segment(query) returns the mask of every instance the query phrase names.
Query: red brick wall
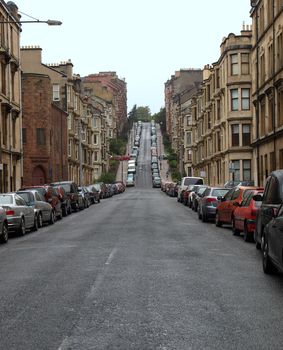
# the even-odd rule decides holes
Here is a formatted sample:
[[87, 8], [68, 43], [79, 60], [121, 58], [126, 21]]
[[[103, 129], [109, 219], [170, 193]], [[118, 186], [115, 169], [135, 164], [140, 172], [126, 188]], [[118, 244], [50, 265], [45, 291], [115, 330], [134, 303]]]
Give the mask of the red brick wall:
[[[47, 183], [61, 179], [67, 179], [67, 114], [52, 104], [52, 85], [49, 77], [45, 75], [35, 74], [23, 74], [22, 79], [23, 126], [26, 131], [26, 141], [23, 146], [23, 163], [24, 167], [23, 182], [24, 185], [37, 185], [39, 181]], [[41, 128], [45, 129], [45, 145], [37, 145], [36, 128]], [[35, 170], [39, 167], [42, 171], [44, 180], [33, 177]]]

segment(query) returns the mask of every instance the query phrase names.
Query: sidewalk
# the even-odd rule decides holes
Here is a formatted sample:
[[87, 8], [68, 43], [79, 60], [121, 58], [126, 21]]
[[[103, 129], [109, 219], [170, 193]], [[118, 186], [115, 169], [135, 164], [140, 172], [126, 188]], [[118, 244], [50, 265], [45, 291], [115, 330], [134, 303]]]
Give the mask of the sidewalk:
[[[163, 157], [161, 157], [165, 154], [164, 147], [162, 137], [162, 135], [159, 124], [156, 124], [157, 137], [158, 143], [157, 142], [158, 148], [158, 156], [160, 156], [159, 164], [160, 168], [160, 176], [162, 181], [172, 181], [171, 174], [169, 170], [169, 165], [167, 160], [163, 159]], [[166, 175], [167, 171], [168, 173], [168, 178]]]

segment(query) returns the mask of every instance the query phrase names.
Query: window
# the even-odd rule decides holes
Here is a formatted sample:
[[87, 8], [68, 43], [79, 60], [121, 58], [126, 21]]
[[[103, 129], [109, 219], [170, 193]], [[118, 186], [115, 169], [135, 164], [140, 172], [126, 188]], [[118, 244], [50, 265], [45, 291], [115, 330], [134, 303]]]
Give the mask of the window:
[[273, 74], [274, 67], [273, 62], [274, 61], [273, 58], [273, 53], [274, 55], [273, 50], [274, 52], [273, 48], [273, 44], [271, 43], [268, 48], [268, 75], [270, 78]]
[[231, 60], [231, 75], [238, 75], [239, 73], [238, 58], [238, 54], [233, 54], [230, 56]]
[[247, 181], [251, 180], [251, 160], [243, 160], [243, 181]]
[[234, 111], [238, 111], [238, 89], [232, 89], [231, 92], [231, 110]]
[[67, 85], [67, 102], [70, 103], [71, 101], [71, 86], [69, 85]]
[[187, 157], [188, 161], [191, 162], [192, 160], [192, 150], [188, 150]]
[[4, 94], [6, 94], [6, 66], [5, 62], [1, 61], [1, 92]]
[[270, 164], [270, 172], [275, 170], [276, 169], [275, 158], [275, 152], [271, 152], [270, 155], [270, 160], [269, 158]]
[[240, 161], [238, 160], [233, 160], [232, 163], [232, 169], [234, 169], [234, 181], [240, 181]]
[[248, 124], [243, 124], [242, 127], [242, 145], [245, 146], [249, 146], [251, 142], [250, 137], [250, 125]]
[[98, 160], [98, 151], [94, 151], [94, 161], [97, 162]]
[[211, 128], [211, 115], [209, 111], [207, 114], [207, 127], [209, 131]]
[[262, 137], [265, 133], [265, 101], [263, 98], [260, 103], [260, 133]]
[[249, 66], [249, 54], [247, 53], [242, 53], [241, 56], [241, 74], [244, 75], [248, 75], [250, 73]]
[[70, 113], [67, 119], [68, 126], [68, 130], [71, 130], [72, 128], [72, 114]]
[[187, 135], [187, 145], [191, 145], [192, 143], [192, 136], [191, 132], [188, 132]]
[[27, 136], [26, 133], [27, 135], [27, 131], [26, 128], [22, 128], [22, 140], [23, 144], [26, 144], [26, 140], [27, 140], [26, 136]]
[[45, 133], [45, 129], [41, 128], [37, 128], [36, 131], [36, 135], [37, 145], [45, 145], [46, 143]]
[[263, 53], [260, 58], [260, 82], [262, 85], [265, 81], [265, 57], [264, 53]]
[[97, 118], [95, 117], [93, 117], [93, 128], [97, 128], [98, 124], [97, 122]]
[[72, 141], [73, 140], [69, 139], [68, 146], [68, 156], [71, 157], [72, 155]]
[[95, 134], [93, 136], [93, 144], [97, 145], [98, 143], [98, 136], [99, 135]]
[[277, 95], [277, 108], [278, 122], [279, 126], [282, 126], [283, 124], [283, 88], [282, 90], [278, 90]]
[[60, 99], [60, 88], [59, 84], [53, 84], [53, 101], [59, 101]]
[[237, 124], [233, 125], [231, 125], [232, 135], [232, 146], [239, 146], [239, 125]]
[[250, 110], [250, 89], [242, 89], [241, 92], [241, 109], [244, 110]]
[[277, 56], [277, 62], [276, 69], [279, 70], [283, 65], [283, 36], [282, 32], [278, 35], [277, 40]]

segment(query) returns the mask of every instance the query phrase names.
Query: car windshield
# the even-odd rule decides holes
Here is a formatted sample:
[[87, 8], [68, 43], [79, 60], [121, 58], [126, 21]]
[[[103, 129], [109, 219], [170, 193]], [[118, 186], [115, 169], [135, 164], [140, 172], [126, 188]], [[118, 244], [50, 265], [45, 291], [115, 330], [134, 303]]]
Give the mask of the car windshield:
[[4, 195], [0, 195], [0, 204], [13, 204], [13, 199], [12, 195], [8, 195], [2, 194]]
[[30, 201], [29, 194], [26, 192], [19, 192], [18, 195], [20, 195], [28, 204]]
[[46, 190], [43, 188], [39, 187], [37, 188], [33, 188], [36, 190], [43, 196], [45, 196]]
[[189, 178], [185, 178], [184, 183], [185, 186], [194, 185], [198, 185], [203, 184], [203, 180], [201, 178], [187, 177]]
[[213, 189], [211, 195], [211, 196], [215, 196], [216, 197], [221, 196], [221, 197], [225, 196], [225, 194], [230, 190], [228, 189]]

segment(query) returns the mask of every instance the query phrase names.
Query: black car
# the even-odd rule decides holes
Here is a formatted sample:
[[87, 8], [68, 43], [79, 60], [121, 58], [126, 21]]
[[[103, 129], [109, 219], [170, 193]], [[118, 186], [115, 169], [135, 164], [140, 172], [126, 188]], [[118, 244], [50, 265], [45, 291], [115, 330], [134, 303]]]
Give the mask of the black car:
[[68, 196], [69, 197], [71, 206], [73, 211], [77, 211], [79, 208], [80, 207], [79, 202], [79, 198], [78, 185], [73, 181], [63, 181], [59, 182], [54, 182], [49, 185], [53, 186], [57, 186], [59, 185], [63, 187]]
[[[283, 202], [283, 170], [277, 170], [273, 171], [267, 179], [262, 198], [262, 204], [257, 213], [255, 226], [254, 241], [255, 239], [257, 249], [263, 248], [264, 230], [265, 226], [274, 218], [277, 217], [278, 212]], [[255, 199], [261, 201], [261, 196], [259, 195], [254, 195]]]
[[283, 272], [283, 261], [282, 257], [283, 247], [283, 206], [281, 205], [280, 209], [277, 216], [272, 218], [269, 222], [265, 227], [264, 230], [262, 242], [263, 256], [263, 271], [268, 274], [274, 273], [277, 270]]

